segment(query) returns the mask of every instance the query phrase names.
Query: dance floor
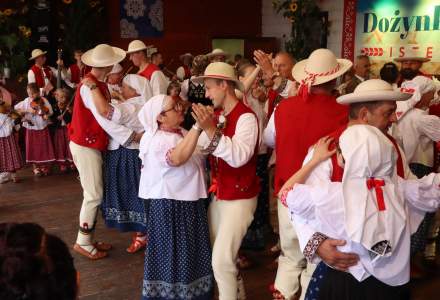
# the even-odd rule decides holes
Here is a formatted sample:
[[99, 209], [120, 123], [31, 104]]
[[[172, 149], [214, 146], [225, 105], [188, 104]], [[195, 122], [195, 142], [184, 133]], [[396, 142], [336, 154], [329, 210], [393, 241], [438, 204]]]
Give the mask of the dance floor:
[[[53, 175], [48, 177], [38, 178], [32, 177], [30, 168], [20, 172], [22, 182], [17, 184], [9, 183], [0, 185], [0, 222], [37, 222], [46, 228], [48, 232], [58, 235], [71, 247], [76, 237], [78, 222], [78, 216], [82, 200], [80, 184], [75, 175]], [[114, 247], [108, 258], [98, 261], [90, 261], [73, 253], [76, 267], [80, 274], [80, 299], [118, 299], [139, 299], [141, 294], [141, 284], [143, 273], [143, 253], [132, 255], [124, 252], [130, 241], [130, 234], [122, 234], [114, 230], [105, 229], [101, 217], [97, 226], [96, 235], [98, 239], [112, 243]], [[267, 288], [274, 278], [275, 272], [272, 263], [273, 259], [265, 252], [250, 252], [249, 254], [256, 264], [254, 268], [243, 272], [247, 292], [248, 300], [259, 300], [272, 299]], [[439, 299], [438, 289], [440, 285], [440, 271], [438, 267], [436, 271], [429, 279], [413, 283], [413, 300], [429, 300]]]

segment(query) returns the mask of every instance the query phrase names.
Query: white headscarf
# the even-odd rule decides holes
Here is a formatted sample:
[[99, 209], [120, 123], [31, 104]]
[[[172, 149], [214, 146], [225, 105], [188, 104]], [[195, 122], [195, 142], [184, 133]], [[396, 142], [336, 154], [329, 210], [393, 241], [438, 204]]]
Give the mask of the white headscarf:
[[421, 100], [421, 97], [425, 94], [432, 91], [436, 91], [436, 86], [433, 80], [425, 76], [417, 76], [411, 80], [403, 82], [401, 87], [401, 91], [402, 91], [414, 94], [409, 100], [403, 101], [396, 101], [397, 105], [396, 114], [397, 118], [400, 119]]
[[114, 64], [112, 69], [108, 75], [115, 74], [122, 72], [123, 68], [122, 67], [119, 63], [116, 63], [115, 66]]
[[143, 127], [145, 131], [141, 139], [140, 143], [139, 152], [140, 150], [139, 156], [143, 162], [145, 156], [148, 152], [152, 138], [159, 128], [157, 120], [158, 117], [162, 111], [165, 104], [166, 95], [156, 95], [146, 102], [138, 114], [138, 118]]
[[151, 87], [148, 81], [145, 77], [137, 75], [138, 74], [127, 74], [123, 79], [123, 83], [124, 83], [132, 88], [146, 101], [148, 101], [153, 95]]
[[403, 198], [398, 189], [398, 180], [395, 166], [397, 157], [396, 151], [390, 140], [377, 128], [367, 125], [354, 125], [347, 128], [341, 136], [339, 144], [345, 161], [344, 173], [342, 182], [344, 202], [346, 231], [351, 241], [359, 243], [369, 251], [373, 260], [390, 255], [399, 242], [406, 226], [406, 210]]

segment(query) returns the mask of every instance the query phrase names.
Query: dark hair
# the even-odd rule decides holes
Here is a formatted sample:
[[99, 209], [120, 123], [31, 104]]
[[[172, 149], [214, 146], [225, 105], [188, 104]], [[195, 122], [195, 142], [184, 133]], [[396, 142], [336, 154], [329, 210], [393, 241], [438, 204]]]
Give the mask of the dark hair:
[[2, 223], [0, 226], [0, 299], [5, 300], [27, 299], [32, 300], [72, 300], [76, 299], [77, 293], [77, 276], [72, 257], [65, 243], [57, 237], [46, 233], [42, 227], [33, 223]]
[[172, 90], [172, 89], [176, 88], [180, 90], [181, 88], [181, 84], [179, 82], [175, 81], [171, 81], [169, 85], [168, 86], [167, 91], [167, 95], [170, 95]]
[[34, 92], [40, 92], [40, 90], [36, 83], [31, 83], [27, 84], [27, 89], [28, 89]]
[[234, 57], [234, 61], [237, 62], [241, 60], [242, 58], [243, 60], [243, 56], [240, 54], [236, 54]]
[[372, 101], [370, 102], [365, 102], [353, 103], [349, 105], [349, 119], [353, 120], [358, 118], [359, 117], [359, 113], [361, 109], [361, 108], [365, 107], [368, 111], [373, 112], [374, 112], [375, 109], [380, 106], [385, 102], [383, 101]]
[[399, 75], [399, 72], [396, 64], [390, 62], [385, 64], [384, 64], [380, 71], [380, 75], [381, 79], [391, 84], [396, 83], [397, 80]]
[[245, 75], [245, 70], [249, 67], [255, 67], [250, 61], [246, 59], [243, 59], [239, 61], [236, 67], [236, 71], [238, 76], [244, 77]]
[[151, 59], [153, 59], [162, 54], [158, 51], [155, 52], [151, 54]]

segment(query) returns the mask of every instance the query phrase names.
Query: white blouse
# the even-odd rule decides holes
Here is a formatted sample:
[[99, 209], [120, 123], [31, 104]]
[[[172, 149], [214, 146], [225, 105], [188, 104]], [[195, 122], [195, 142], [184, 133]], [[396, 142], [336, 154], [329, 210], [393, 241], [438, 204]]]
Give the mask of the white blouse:
[[152, 73], [150, 83], [153, 94], [153, 96], [161, 94], [166, 94], [169, 83], [169, 81], [165, 76], [162, 71], [159, 70]]
[[[349, 268], [349, 272], [360, 282], [372, 275], [387, 285], [396, 286], [409, 282], [409, 258], [410, 236], [420, 223], [421, 219], [414, 220], [411, 213], [412, 209], [427, 211], [435, 211], [440, 203], [439, 175], [433, 174], [421, 180], [410, 180], [408, 184], [405, 180], [399, 178], [399, 191], [408, 204], [406, 208], [406, 224], [403, 235], [392, 251], [392, 255], [388, 257], [383, 257], [376, 261], [371, 259], [369, 251], [360, 244], [349, 240], [345, 227], [345, 214], [343, 198], [342, 183], [336, 182], [313, 186], [300, 184], [296, 185], [288, 194], [287, 201], [290, 213], [296, 218], [306, 222], [316, 230], [334, 239], [342, 239], [347, 241], [347, 245], [337, 248], [343, 252], [358, 253], [360, 260], [357, 265]], [[302, 231], [297, 231], [298, 235], [302, 235]]]
[[[43, 117], [35, 113], [27, 112], [32, 111], [31, 104], [32, 100], [28, 97], [14, 106], [14, 109], [20, 112], [25, 112], [24, 118], [23, 126], [24, 127], [31, 130], [42, 130], [46, 128], [49, 124], [49, 120], [44, 119]], [[48, 108], [50, 117], [53, 113], [53, 109], [49, 102], [44, 98], [44, 105]], [[26, 122], [27, 119], [31, 122]]]
[[13, 131], [14, 125], [14, 121], [6, 114], [0, 113], [0, 138], [7, 137], [11, 135]]
[[[145, 100], [141, 97], [134, 97], [114, 105], [113, 104], [114, 110], [111, 121], [124, 126], [127, 128], [132, 130], [137, 133], [143, 132], [143, 127], [138, 118], [138, 113], [145, 103]], [[122, 144], [113, 138], [111, 136], [108, 147], [108, 150], [115, 150], [119, 148]], [[139, 143], [132, 143], [125, 148], [132, 149], [139, 149]]]
[[[167, 158], [169, 152], [184, 138], [178, 134], [158, 130], [151, 140], [150, 147], [144, 157], [141, 157], [142, 161], [142, 165], [139, 189], [139, 197], [145, 199], [169, 199], [185, 201], [196, 201], [207, 196], [206, 184], [204, 179], [203, 156], [195, 154], [184, 164], [176, 167], [169, 164]], [[183, 134], [188, 133], [183, 130]]]
[[256, 115], [258, 120], [259, 134], [259, 149], [258, 154], [266, 154], [267, 152], [267, 146], [262, 141], [262, 136], [267, 123], [267, 113], [265, 110], [265, 105], [267, 101], [265, 102], [261, 102], [257, 99], [253, 98], [251, 90], [246, 95], [246, 102], [249, 108], [253, 109], [252, 110]]

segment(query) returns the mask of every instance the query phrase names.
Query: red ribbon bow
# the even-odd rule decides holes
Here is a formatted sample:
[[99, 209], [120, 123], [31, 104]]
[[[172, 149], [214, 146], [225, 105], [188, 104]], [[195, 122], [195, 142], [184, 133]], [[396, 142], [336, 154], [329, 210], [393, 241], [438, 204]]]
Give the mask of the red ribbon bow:
[[386, 185], [385, 184], [384, 180], [378, 179], [376, 179], [373, 177], [366, 180], [367, 188], [370, 190], [374, 188], [376, 193], [377, 203], [379, 211], [383, 211], [386, 209], [385, 204], [382, 187]]

